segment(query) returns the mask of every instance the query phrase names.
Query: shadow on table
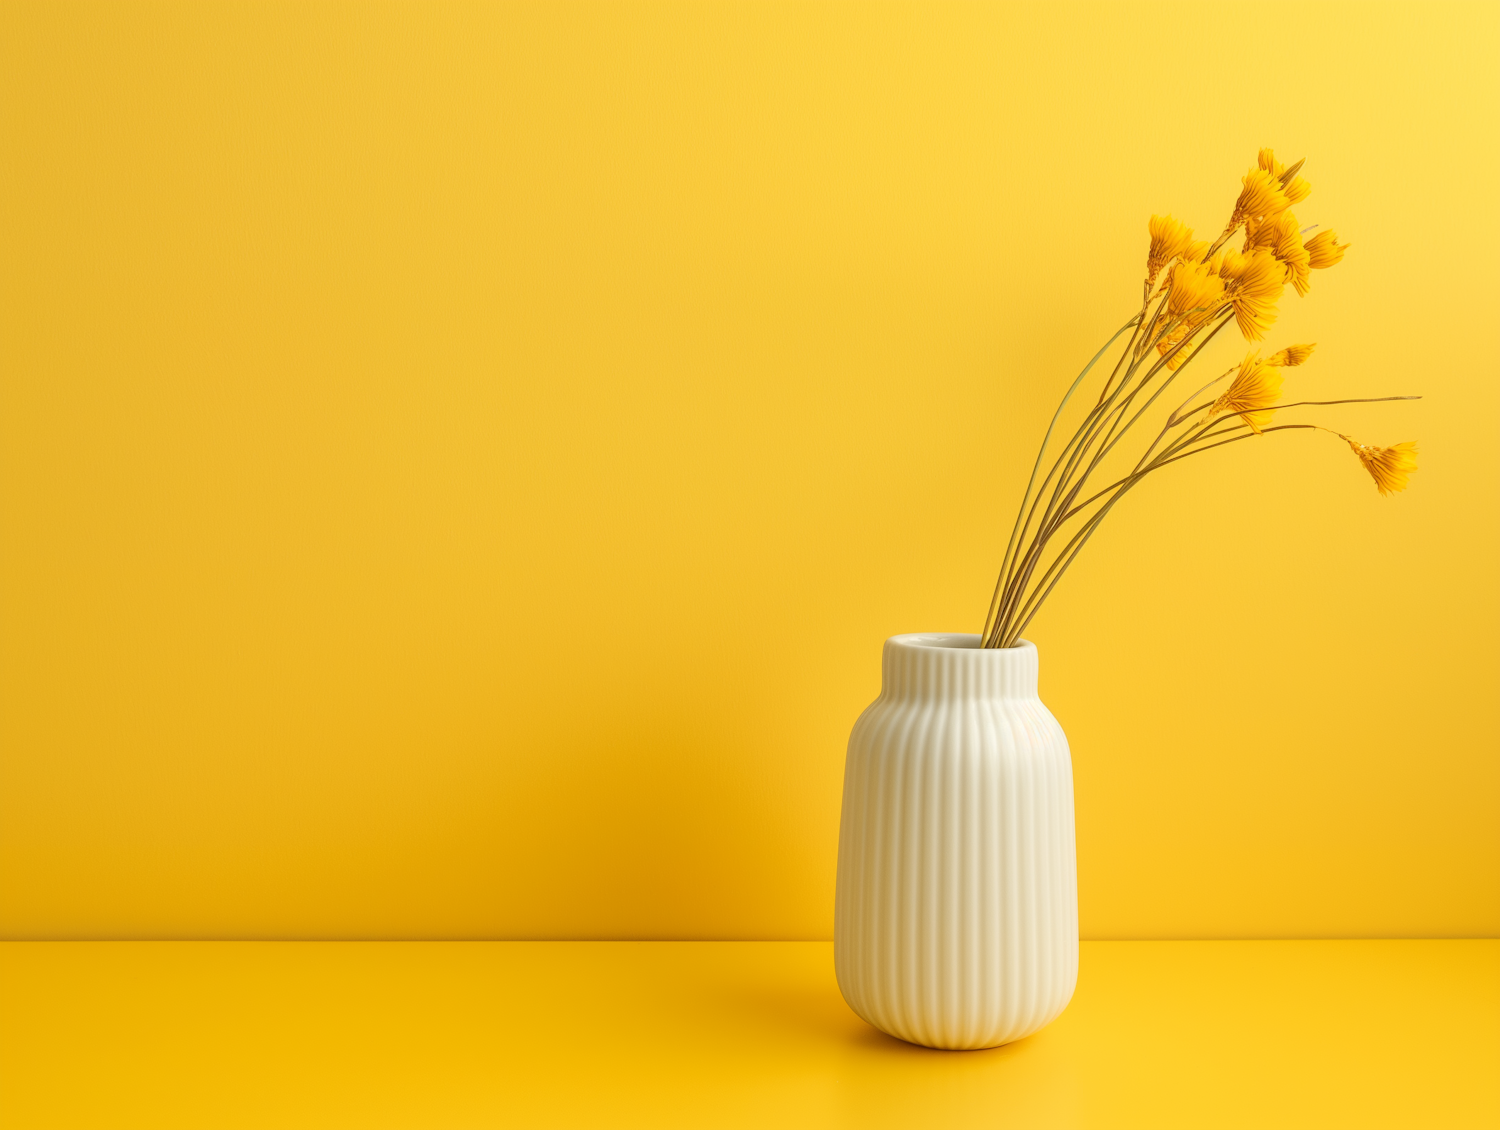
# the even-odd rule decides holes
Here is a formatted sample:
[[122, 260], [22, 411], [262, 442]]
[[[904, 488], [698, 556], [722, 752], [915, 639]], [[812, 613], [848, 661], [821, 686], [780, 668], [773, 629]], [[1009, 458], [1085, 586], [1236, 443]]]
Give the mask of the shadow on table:
[[718, 1001], [726, 1010], [744, 1018], [747, 1024], [779, 1040], [808, 1041], [874, 1056], [896, 1059], [967, 1059], [998, 1063], [1016, 1053], [1028, 1043], [1027, 1039], [995, 1048], [963, 1052], [935, 1049], [912, 1044], [883, 1033], [857, 1016], [837, 993], [809, 987], [773, 986], [751, 991], [725, 992]]

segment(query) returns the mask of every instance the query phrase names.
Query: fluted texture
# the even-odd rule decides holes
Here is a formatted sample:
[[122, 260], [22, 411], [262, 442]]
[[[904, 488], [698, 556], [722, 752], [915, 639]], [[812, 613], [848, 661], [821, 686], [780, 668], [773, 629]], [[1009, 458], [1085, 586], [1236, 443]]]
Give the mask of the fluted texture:
[[983, 1048], [1023, 1038], [1056, 1018], [1072, 996], [1077, 976], [1078, 937], [1072, 771], [1067, 742], [1059, 724], [1037, 697], [1037, 651], [1028, 641], [1009, 649], [979, 649], [979, 636], [926, 634], [893, 637], [884, 644], [882, 693], [855, 724], [848, 747], [840, 834], [835, 923], [835, 963], [840, 990], [856, 1014], [902, 1040], [938, 1048]]

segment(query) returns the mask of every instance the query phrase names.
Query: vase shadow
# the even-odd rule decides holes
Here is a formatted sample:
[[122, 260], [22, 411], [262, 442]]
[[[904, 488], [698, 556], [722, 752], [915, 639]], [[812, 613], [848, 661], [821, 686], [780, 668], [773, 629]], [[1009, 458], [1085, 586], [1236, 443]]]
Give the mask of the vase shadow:
[[810, 1040], [877, 1057], [904, 1059], [931, 1059], [968, 1058], [996, 1062], [1015, 1054], [1028, 1042], [1024, 1039], [993, 1048], [966, 1050], [934, 1049], [902, 1040], [877, 1029], [853, 1012], [834, 988], [824, 989], [789, 985], [727, 992], [717, 1002], [755, 1027], [775, 1035], [779, 1039]]

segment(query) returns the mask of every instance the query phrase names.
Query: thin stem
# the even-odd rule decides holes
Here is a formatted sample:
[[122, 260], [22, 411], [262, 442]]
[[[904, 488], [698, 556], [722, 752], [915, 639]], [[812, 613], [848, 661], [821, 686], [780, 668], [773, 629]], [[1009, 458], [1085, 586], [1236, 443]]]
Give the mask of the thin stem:
[[1018, 614], [1018, 622], [1007, 634], [1007, 641], [1003, 646], [1012, 646], [1026, 628], [1067, 569], [1113, 507], [1136, 483], [1131, 483], [1119, 491], [1113, 499], [1085, 524], [1062, 551], [1047, 572], [1039, 581], [1031, 596]]
[[1016, 521], [1004, 557], [1001, 571], [985, 622], [985, 631], [987, 635], [990, 618], [994, 615], [1004, 577], [1015, 545], [1019, 536], [1021, 517], [1051, 436], [1059, 418], [1074, 392], [1100, 358], [1127, 328], [1139, 320], [1140, 314], [1118, 330], [1094, 356], [1070, 386], [1054, 414], [1039, 450], [1019, 508]]
[[[1137, 385], [1115, 410], [1116, 418], [1106, 435], [1101, 447], [1077, 481], [1068, 489], [1066, 482], [1060, 485], [1053, 499], [1057, 503], [1056, 514], [1070, 506], [1102, 459], [1113, 449], [1140, 417], [1171, 383], [1182, 369], [1174, 370], [1147, 402], [1122, 429], [1116, 430], [1126, 411], [1140, 391], [1165, 368], [1169, 368], [1171, 360], [1192, 343], [1193, 339], [1208, 323], [1203, 322], [1150, 368]], [[1189, 365], [1197, 353], [1229, 322], [1227, 316], [1212, 330], [1204, 341], [1182, 365]], [[1060, 525], [1061, 519], [1054, 519], [1048, 529], [1047, 536]], [[1048, 518], [1054, 511], [1049, 507]]]
[[[1083, 430], [1099, 411], [1100, 407], [1096, 404], [1057, 457], [1032, 502], [1020, 530], [1020, 544], [1024, 544], [1025, 537], [1048, 486], [1082, 434]], [[1002, 616], [1008, 604], [1013, 582], [1012, 571], [1016, 564], [1015, 560], [1008, 559], [1002, 571], [1000, 585], [1003, 590], [996, 616]]]
[[1210, 387], [1236, 371], [1237, 366], [1232, 366], [1223, 373], [1207, 382], [1188, 396], [1182, 402], [1169, 416], [1158, 435], [1154, 438], [1133, 469], [1138, 470], [1144, 465], [1168, 431], [1182, 423], [1198, 409], [1182, 414], [1188, 403]]
[[[1246, 430], [1244, 434], [1181, 453], [1153, 464], [1152, 470], [1158, 469], [1185, 458], [1208, 451], [1227, 444], [1282, 430], [1328, 430], [1317, 425], [1305, 424], [1287, 424], [1265, 428], [1258, 433]], [[1214, 432], [1198, 438], [1210, 438], [1248, 427], [1242, 424], [1219, 432]]]
[[[1215, 432], [1211, 421], [1201, 426], [1195, 434], [1180, 441], [1166, 450], [1144, 470], [1136, 471], [1097, 493], [1068, 511], [1057, 524], [1070, 518], [1113, 489], [1117, 492], [1107, 505], [1089, 519], [1063, 548], [1022, 605], [1018, 614], [1019, 624], [1006, 633], [1002, 646], [1013, 646], [1080, 551], [1118, 500], [1149, 474], [1177, 461], [1235, 442], [1281, 430], [1319, 430], [1342, 435], [1316, 424], [1283, 424], [1252, 431], [1247, 423], [1230, 424]], [[1275, 407], [1324, 406], [1346, 403], [1365, 403], [1420, 399], [1420, 396], [1394, 396], [1378, 398], [1352, 398], [1327, 402], [1298, 402]], [[1199, 448], [1192, 445], [1220, 436], [1230, 436]], [[1243, 429], [1244, 435], [1229, 435]]]
[[1223, 245], [1230, 238], [1244, 225], [1242, 220], [1227, 227], [1221, 235], [1209, 249], [1203, 258], [1203, 262], [1211, 260], [1213, 256]]
[[[1076, 454], [1081, 455], [1092, 443], [1105, 419], [1110, 415], [1127, 407], [1137, 393], [1177, 356], [1192, 343], [1193, 339], [1211, 320], [1215, 313], [1192, 329], [1183, 340], [1177, 343], [1153, 364], [1120, 406], [1114, 406], [1115, 399], [1122, 394], [1144, 360], [1146, 352], [1132, 364], [1120, 386], [1105, 407], [1107, 413], [1097, 421], [1082, 447]], [[1164, 325], [1157, 335], [1157, 341], [1174, 330], [1183, 318], [1199, 311], [1195, 310], [1179, 317]], [[1065, 490], [1072, 473], [1076, 466], [1076, 460], [1069, 465], [1059, 486], [1059, 490]], [[1147, 353], [1155, 342], [1146, 342]], [[1106, 441], [1114, 434], [1112, 424], [1111, 431], [1107, 434]], [[1218, 333], [1219, 326], [1215, 328], [1214, 333]], [[1212, 339], [1212, 334], [1203, 344]]]
[[[1419, 395], [1399, 395], [1376, 398], [1351, 398], [1322, 402], [1307, 401], [1273, 405], [1249, 411], [1277, 411], [1289, 408], [1305, 406], [1327, 406], [1352, 403], [1369, 403], [1412, 400], [1423, 399]], [[1198, 411], [1213, 405], [1214, 401], [1207, 401], [1196, 406], [1185, 415], [1190, 416]]]
[[[1019, 614], [1024, 619], [1021, 627], [1013, 630], [1017, 633], [1024, 628], [1025, 624], [1029, 623], [1036, 610], [1055, 585], [1057, 580], [1055, 577], [1049, 585], [1048, 578], [1053, 577], [1060, 565], [1065, 559], [1070, 562], [1072, 558], [1068, 555], [1071, 548], [1072, 555], [1076, 556], [1077, 551], [1082, 548], [1082, 544], [1087, 542], [1093, 531], [1121, 496], [1134, 486], [1148, 472], [1155, 469], [1155, 464], [1151, 467], [1148, 467], [1146, 472], [1135, 473], [1113, 485], [1119, 488], [1116, 494], [1105, 507], [1088, 520], [1085, 524], [1063, 548], [1048, 569], [1038, 581], [1037, 586], [1033, 589], [1032, 594], [1021, 607]], [[1060, 527], [1071, 516], [1112, 488], [1107, 488], [1091, 498], [1087, 503], [1074, 507], [1058, 517], [1049, 530], [1047, 536], [1050, 540], [1051, 533]], [[1097, 455], [1084, 475], [1070, 493], [1064, 505], [1069, 505], [1087, 479], [1100, 458], [1108, 452], [1108, 447]], [[1175, 370], [1172, 377], [1168, 379], [1152, 398], [1154, 400], [1175, 376]], [[1158, 370], [1159, 366], [1147, 375], [1146, 381]], [[1140, 412], [1131, 421], [1131, 425], [1127, 425], [1127, 429], [1139, 418]], [[1222, 323], [1214, 330], [1215, 334], [1226, 323]], [[1187, 343], [1183, 342], [1176, 348], [1180, 348]], [[1137, 389], [1137, 393], [1140, 387], [1144, 387], [1145, 380]], [[1128, 399], [1121, 409], [1128, 406]], [[1046, 590], [1042, 591], [1042, 585], [1046, 585]], [[1124, 432], [1122, 431], [1119, 438], [1123, 438]], [[1062, 564], [1062, 569], [1066, 569], [1066, 564]], [[1038, 550], [1037, 561], [1040, 555]], [[1113, 442], [1118, 443], [1118, 438]], [[1197, 435], [1201, 437], [1201, 432]], [[1142, 412], [1146, 409], [1143, 407]], [[1149, 403], [1145, 407], [1149, 407]], [[1040, 596], [1036, 595], [1040, 592]]]
[[[1114, 505], [1148, 474], [1169, 464], [1228, 444], [1250, 438], [1257, 433], [1248, 432], [1243, 435], [1237, 436], [1169, 458], [1159, 459], [1144, 471], [1129, 477], [1106, 506], [1089, 520], [1060, 553], [1022, 609], [1020, 622], [1008, 635], [1002, 646], [1013, 646], [1072, 563]], [[1276, 425], [1263, 430], [1261, 434], [1284, 430], [1330, 430], [1316, 425], [1305, 424]], [[1040, 587], [1046, 583], [1045, 591]]]
[[[1415, 400], [1423, 398], [1419, 396], [1403, 395], [1377, 398], [1350, 398], [1324, 402], [1294, 402], [1289, 404], [1269, 406], [1265, 411], [1275, 411], [1304, 406], [1327, 406], [1351, 403], [1370, 403]], [[1066, 521], [1115, 488], [1144, 472], [1139, 472], [1140, 463], [1130, 474], [1103, 488], [1082, 502], [1075, 505], [1065, 513], [1059, 521], [1059, 524]], [[1189, 445], [1207, 438], [1241, 428], [1248, 428], [1248, 424], [1242, 422], [1231, 426], [1223, 432], [1200, 431], [1196, 437], [1187, 441]], [[1278, 425], [1273, 427], [1263, 428], [1260, 433], [1249, 434], [1264, 434], [1269, 432], [1289, 428], [1318, 427], [1314, 425]], [[1148, 472], [1186, 455], [1177, 455], [1151, 463]], [[1173, 451], [1182, 451], [1182, 444], [1168, 448], [1163, 454], [1164, 456]], [[1196, 411], [1209, 405], [1205, 403], [1192, 411]], [[1248, 434], [1237, 438], [1249, 438]], [[1186, 452], [1191, 455], [1197, 452]], [[1342, 435], [1335, 432], [1331, 434]]]
[[[1003, 580], [1003, 590], [993, 629], [997, 635], [1018, 601], [1057, 525], [1054, 519], [1060, 504], [1065, 507], [1070, 497], [1075, 497], [1081, 483], [1069, 492], [1068, 483], [1079, 461], [1092, 444], [1105, 420], [1115, 411], [1114, 402], [1125, 390], [1142, 362], [1138, 360], [1131, 364], [1120, 384], [1111, 396], [1092, 411], [1059, 456], [1042, 487], [1043, 493], [1063, 460], [1067, 459], [1062, 478], [1054, 489], [1030, 547], [1023, 559], [1012, 563], [1009, 573]], [[1175, 346], [1149, 370], [1142, 384], [1149, 380], [1180, 351], [1188, 346], [1202, 327], [1200, 326]], [[1023, 537], [1041, 500], [1040, 491], [1023, 526]], [[1155, 336], [1156, 340], [1175, 326], [1175, 321], [1166, 325]], [[1147, 338], [1142, 355], [1154, 345], [1154, 340]], [[1133, 390], [1125, 405], [1136, 395]]]
[[[1100, 412], [1108, 407], [1102, 400], [1091, 409], [1057, 457], [1032, 502], [1019, 531], [1020, 540], [1014, 542], [1017, 548], [1024, 543], [1024, 539], [1048, 486], [1060, 468], [1064, 467], [1064, 478], [1069, 474], [1076, 461], [1076, 446], [1081, 438], [1092, 435], [1091, 426]], [[997, 588], [1000, 592], [999, 608], [995, 608], [995, 599], [992, 595], [991, 611], [986, 618], [986, 626], [990, 625], [991, 617], [995, 618], [994, 629], [998, 628], [1011, 599], [1016, 560], [1008, 555]], [[1114, 379], [1137, 337], [1133, 335], [1109, 379]], [[1042, 521], [1053, 511], [1050, 501]], [[1127, 383], [1134, 366], [1126, 374]], [[1054, 488], [1053, 500], [1057, 493]]]
[[[1229, 323], [1231, 317], [1225, 317], [1209, 334], [1202, 343], [1176, 370], [1172, 370], [1170, 374], [1123, 428], [1112, 439], [1106, 437], [1107, 446], [1103, 447], [1079, 483], [1079, 490], [1100, 461], [1106, 457], [1142, 416], [1172, 383], [1185, 367], [1191, 363], [1202, 349]], [[1161, 369], [1159, 364], [1142, 382], [1137, 392]], [[1176, 354], [1174, 353], [1163, 359], [1163, 366]], [[1191, 339], [1191, 335], [1180, 344], [1185, 346]], [[1129, 406], [1128, 399], [1122, 409]]]
[[[1101, 389], [1099, 403], [1103, 402], [1115, 378], [1119, 373], [1121, 365], [1131, 356], [1141, 332], [1151, 325], [1160, 314], [1163, 305], [1158, 305], [1157, 311], [1148, 321], [1147, 314], [1151, 297], [1148, 291], [1145, 295], [1135, 330], [1116, 364]], [[1165, 303], [1167, 295], [1163, 294], [1160, 302]]]

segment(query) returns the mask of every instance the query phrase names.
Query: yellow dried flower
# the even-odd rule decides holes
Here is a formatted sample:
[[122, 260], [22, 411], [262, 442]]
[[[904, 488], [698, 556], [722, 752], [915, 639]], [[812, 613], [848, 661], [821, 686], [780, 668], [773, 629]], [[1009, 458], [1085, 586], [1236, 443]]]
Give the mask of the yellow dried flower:
[[1229, 388], [1210, 406], [1206, 418], [1211, 420], [1223, 412], [1236, 413], [1255, 433], [1260, 434], [1264, 425], [1270, 421], [1273, 412], [1268, 407], [1279, 397], [1283, 378], [1282, 374], [1252, 353], [1246, 356]]
[[1362, 464], [1370, 474], [1381, 494], [1386, 496], [1406, 489], [1409, 475], [1417, 469], [1417, 445], [1413, 442], [1400, 443], [1387, 448], [1364, 445], [1349, 437], [1340, 434], [1359, 458]]
[[1286, 277], [1300, 296], [1305, 296], [1310, 288], [1310, 254], [1303, 244], [1295, 217], [1289, 211], [1281, 214], [1279, 226], [1280, 232], [1278, 239], [1271, 249], [1276, 258], [1284, 265]]
[[1187, 361], [1199, 346], [1199, 343], [1190, 343], [1175, 354], [1171, 352], [1203, 318], [1199, 315], [1161, 337], [1156, 346], [1158, 353], [1167, 358], [1166, 363], [1168, 370], [1174, 371]]
[[1305, 297], [1310, 290], [1309, 255], [1296, 232], [1292, 232], [1290, 236], [1284, 237], [1274, 250], [1275, 255], [1284, 265], [1287, 280], [1292, 284], [1299, 297]]
[[1168, 267], [1157, 292], [1157, 296], [1170, 290], [1171, 284], [1177, 267], [1182, 263], [1199, 263], [1210, 245], [1205, 241], [1198, 241], [1190, 244], [1181, 252], [1177, 260]]
[[1289, 346], [1266, 359], [1265, 364], [1278, 367], [1282, 366], [1295, 367], [1305, 363], [1315, 349], [1316, 343], [1308, 343]]
[[1296, 175], [1303, 162], [1299, 161], [1290, 168], [1275, 160], [1273, 149], [1263, 147], [1258, 153], [1258, 165], [1260, 169], [1269, 173], [1278, 180], [1290, 206], [1300, 202], [1310, 194], [1311, 188], [1307, 182]]
[[1289, 183], [1285, 183], [1283, 187], [1289, 206], [1298, 204], [1310, 195], [1311, 187], [1307, 181], [1299, 177], [1293, 177]]
[[1247, 254], [1228, 250], [1223, 255], [1218, 274], [1226, 280], [1225, 292], [1232, 303], [1238, 327], [1247, 340], [1260, 340], [1276, 318], [1276, 305], [1284, 289], [1286, 272], [1282, 264], [1268, 248], [1254, 248]]
[[1289, 210], [1258, 220], [1247, 221], [1244, 250], [1248, 251], [1260, 247], [1270, 250], [1285, 267], [1287, 281], [1291, 282], [1300, 296], [1305, 296], [1310, 288], [1309, 253], [1303, 245], [1297, 220]]
[[1170, 216], [1153, 215], [1148, 224], [1150, 239], [1147, 266], [1147, 286], [1151, 285], [1168, 263], [1177, 258], [1192, 245], [1192, 230]]
[[1182, 262], [1173, 269], [1167, 308], [1170, 317], [1180, 317], [1201, 309], [1201, 318], [1218, 309], [1222, 303], [1226, 286], [1217, 271], [1217, 262], [1207, 264]]
[[1350, 244], [1338, 245], [1336, 233], [1330, 230], [1323, 230], [1314, 235], [1305, 245], [1309, 255], [1310, 267], [1314, 269], [1325, 269], [1340, 263]]
[[1288, 205], [1288, 200], [1277, 178], [1271, 172], [1258, 168], [1250, 170], [1242, 180], [1242, 191], [1237, 200], [1228, 226], [1231, 230], [1247, 220], [1274, 214], [1284, 210]]

